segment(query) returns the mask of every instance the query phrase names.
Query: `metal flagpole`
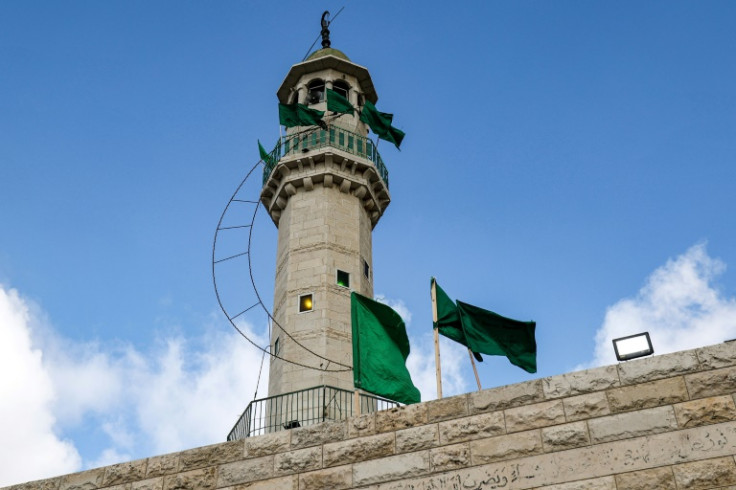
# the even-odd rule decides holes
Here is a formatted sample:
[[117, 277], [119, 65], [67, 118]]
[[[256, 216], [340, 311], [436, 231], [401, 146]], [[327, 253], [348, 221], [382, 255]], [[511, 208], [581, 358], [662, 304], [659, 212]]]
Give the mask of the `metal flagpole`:
[[473, 369], [478, 388], [478, 391], [481, 391], [481, 385], [478, 374], [473, 354], [470, 348], [468, 348], [468, 352]]
[[436, 375], [437, 389], [438, 400], [442, 398], [441, 369], [440, 361], [439, 338], [439, 334], [438, 330], [435, 326], [438, 320], [435, 280], [433, 278], [431, 286], [431, 296], [433, 319], [434, 340], [435, 350]]

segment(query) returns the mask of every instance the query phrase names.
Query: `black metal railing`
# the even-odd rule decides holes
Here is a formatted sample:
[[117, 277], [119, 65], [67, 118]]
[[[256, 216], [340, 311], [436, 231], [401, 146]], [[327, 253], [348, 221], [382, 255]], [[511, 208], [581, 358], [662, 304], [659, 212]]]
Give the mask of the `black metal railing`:
[[247, 407], [228, 435], [226, 440], [233, 441], [248, 437], [316, 424], [329, 420], [342, 420], [354, 415], [374, 412], [399, 406], [399, 403], [372, 395], [360, 393], [360, 413], [354, 406], [354, 392], [325, 385], [252, 401]]
[[317, 129], [303, 133], [281, 137], [264, 163], [263, 181], [264, 185], [277, 164], [283, 157], [300, 153], [304, 151], [326, 147], [332, 147], [369, 159], [375, 166], [379, 174], [385, 183], [387, 188], [389, 183], [388, 171], [372, 140], [368, 138], [336, 126], [331, 126], [328, 130]]

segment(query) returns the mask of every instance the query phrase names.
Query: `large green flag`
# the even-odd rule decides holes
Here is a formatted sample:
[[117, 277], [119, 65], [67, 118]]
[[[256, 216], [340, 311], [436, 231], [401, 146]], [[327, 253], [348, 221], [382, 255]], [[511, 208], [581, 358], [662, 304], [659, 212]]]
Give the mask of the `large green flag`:
[[327, 109], [334, 112], [341, 113], [350, 114], [354, 114], [354, 108], [350, 102], [344, 96], [337, 92], [331, 89], [326, 89], [327, 103]]
[[535, 321], [523, 322], [507, 318], [490, 311], [459, 301], [456, 301], [467, 343], [471, 350], [490, 355], [506, 356], [511, 363], [531, 373], [537, 372], [536, 361]]
[[324, 112], [309, 108], [305, 105], [299, 103], [289, 104], [285, 104], [279, 103], [279, 116], [280, 124], [286, 127], [303, 126], [308, 126], [315, 125], [325, 128], [326, 124], [322, 119]]
[[442, 334], [468, 347], [471, 351], [491, 355], [506, 356], [511, 363], [531, 373], [537, 372], [536, 361], [535, 321], [523, 322], [504, 317], [493, 312], [456, 300], [456, 307], [435, 281], [438, 319], [437, 327]]
[[361, 121], [369, 125], [372, 131], [381, 138], [394, 144], [398, 149], [406, 133], [392, 126], [393, 114], [379, 112], [371, 101], [365, 101], [360, 117]]
[[[431, 283], [435, 285], [435, 290], [437, 314], [437, 322], [434, 322], [434, 328], [437, 328], [440, 334], [468, 347], [468, 344], [463, 331], [460, 317], [456, 305], [436, 282], [435, 278], [431, 278]], [[483, 357], [477, 352], [473, 352], [473, 356], [480, 362], [483, 362]]]
[[405, 364], [410, 351], [410, 347], [403, 319], [389, 306], [353, 292], [351, 296], [351, 304], [354, 383], [356, 388], [405, 404], [419, 403], [421, 399], [420, 392], [414, 385]]

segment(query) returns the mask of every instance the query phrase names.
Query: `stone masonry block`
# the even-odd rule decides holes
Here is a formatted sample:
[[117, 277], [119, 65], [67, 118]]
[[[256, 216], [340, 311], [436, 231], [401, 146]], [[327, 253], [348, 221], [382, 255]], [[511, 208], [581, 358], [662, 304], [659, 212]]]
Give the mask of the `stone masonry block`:
[[736, 367], [714, 370], [697, 373], [686, 376], [685, 379], [691, 399], [701, 398], [732, 393], [736, 391]]
[[117, 464], [107, 467], [104, 474], [103, 483], [104, 486], [108, 486], [140, 480], [145, 478], [147, 461], [145, 459]]
[[469, 443], [463, 443], [454, 445], [440, 447], [430, 450], [430, 455], [431, 471], [436, 472], [445, 471], [469, 466], [470, 462], [470, 450]]
[[207, 446], [180, 452], [180, 462], [179, 471], [185, 471], [218, 464], [230, 462], [245, 458], [245, 442], [241, 440]]
[[606, 392], [608, 399], [611, 411], [615, 413], [654, 407], [686, 401], [689, 399], [683, 376], [678, 377], [661, 380], [618, 388], [611, 389]]
[[179, 453], [172, 453], [169, 454], [158, 456], [148, 458], [146, 477], [148, 478], [172, 474], [176, 472], [178, 468]]
[[505, 415], [506, 427], [508, 433], [526, 430], [564, 423], [565, 417], [562, 400], [551, 401], [504, 410]]
[[630, 438], [670, 431], [676, 429], [677, 425], [673, 409], [670, 405], [634, 412], [625, 413], [588, 420], [591, 439], [594, 444], [604, 442]]
[[468, 395], [461, 395], [448, 398], [444, 398], [427, 402], [427, 414], [429, 423], [454, 418], [463, 417], [469, 415], [468, 408]]
[[618, 488], [630, 490], [676, 490], [674, 475], [671, 466], [662, 467], [632, 472], [616, 475], [616, 483]]
[[543, 447], [546, 452], [568, 449], [590, 445], [590, 439], [587, 424], [583, 421], [576, 422], [544, 428], [542, 430], [542, 437]]
[[130, 490], [163, 490], [164, 477], [158, 477], [130, 483]]
[[459, 419], [445, 421], [439, 423], [439, 431], [441, 444], [450, 444], [470, 440], [501, 435], [505, 433], [505, 429], [503, 413], [499, 411], [498, 412], [484, 413]]
[[96, 489], [102, 487], [103, 483], [105, 468], [98, 468], [68, 475], [67, 475], [62, 479], [59, 490], [81, 490]]
[[337, 441], [342, 441], [345, 437], [347, 433], [347, 421], [340, 421], [338, 422], [328, 422], [290, 430], [291, 436], [291, 448], [296, 449]]
[[681, 464], [674, 466], [673, 469], [675, 480], [679, 488], [691, 490], [702, 489], [707, 489], [736, 484], [736, 464], [733, 457], [720, 458]]
[[349, 437], [355, 437], [371, 435], [375, 434], [376, 430], [375, 419], [375, 413], [370, 413], [368, 414], [362, 415], [348, 419], [348, 433]]
[[468, 394], [469, 409], [471, 413], [491, 412], [537, 402], [544, 400], [544, 397], [541, 380], [534, 380], [521, 383], [494, 388]]
[[376, 429], [379, 433], [417, 426], [427, 423], [427, 409], [426, 404], [416, 404], [412, 405], [408, 405], [381, 411], [376, 413]]
[[260, 456], [266, 456], [289, 450], [289, 440], [292, 431], [283, 430], [269, 434], [265, 434], [261, 436], [249, 437], [245, 440], [245, 453], [248, 458], [256, 458]]
[[274, 478], [262, 481], [258, 481], [242, 484], [222, 490], [297, 490], [299, 482], [298, 475], [287, 476], [278, 478]]
[[299, 490], [321, 490], [325, 489], [338, 490], [349, 489], [353, 487], [352, 476], [352, 466], [341, 466], [335, 468], [325, 469], [317, 471], [305, 473], [299, 475]]
[[622, 385], [636, 384], [675, 376], [694, 372], [699, 369], [699, 363], [696, 354], [694, 350], [690, 350], [659, 356], [643, 358], [625, 362], [618, 365], [618, 370]]
[[606, 476], [606, 477], [584, 480], [541, 487], [537, 490], [617, 490], [616, 484], [613, 476]]
[[387, 433], [348, 440], [324, 445], [323, 448], [324, 468], [328, 467], [379, 458], [394, 454], [395, 448], [395, 437], [394, 433]]
[[214, 489], [216, 484], [217, 479], [216, 475], [217, 469], [214, 467], [210, 467], [191, 471], [164, 476], [164, 490], [207, 490]]
[[221, 465], [218, 472], [217, 487], [222, 487], [259, 480], [264, 480], [274, 476], [274, 456], [264, 456], [266, 457], [255, 458]]
[[317, 446], [304, 449], [291, 451], [275, 455], [274, 460], [274, 473], [278, 476], [320, 469], [322, 466], [322, 447]]
[[538, 430], [524, 432], [476, 440], [470, 442], [471, 454], [471, 460], [473, 465], [483, 464], [503, 460], [513, 459], [538, 454], [542, 452], [542, 444], [540, 430]]
[[620, 383], [616, 366], [606, 366], [545, 378], [542, 380], [544, 393], [545, 398], [550, 399], [566, 397], [592, 392], [601, 391], [613, 387], [619, 386]]
[[431, 424], [408, 429], [400, 430], [395, 433], [396, 437], [396, 453], [410, 452], [434, 447], [439, 445], [439, 435], [438, 424]]
[[680, 428], [694, 427], [704, 425], [719, 423], [732, 420], [736, 420], [736, 408], [732, 396], [723, 396], [700, 399], [674, 405], [675, 415]]
[[610, 414], [610, 409], [608, 403], [608, 399], [605, 392], [598, 392], [589, 394], [580, 395], [563, 399], [563, 405], [565, 412], [567, 421], [573, 421], [597, 417]]
[[702, 369], [717, 369], [736, 365], [736, 342], [725, 342], [723, 343], [697, 349], [695, 350]]
[[58, 490], [60, 484], [63, 477], [57, 477], [53, 478], [33, 481], [6, 487], [7, 490]]
[[407, 478], [415, 476], [423, 475], [429, 472], [429, 451], [422, 451], [418, 452], [410, 453], [354, 464], [353, 467], [353, 484], [357, 487], [402, 478]]

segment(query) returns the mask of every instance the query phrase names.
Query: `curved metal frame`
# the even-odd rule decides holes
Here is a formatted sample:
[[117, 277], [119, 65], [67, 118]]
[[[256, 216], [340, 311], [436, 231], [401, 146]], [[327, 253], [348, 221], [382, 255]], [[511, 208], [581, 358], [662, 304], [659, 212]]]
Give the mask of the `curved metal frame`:
[[[219, 306], [227, 318], [232, 327], [245, 339], [252, 345], [270, 356], [295, 365], [309, 369], [326, 372], [344, 372], [352, 370], [351, 366], [329, 359], [311, 350], [302, 344], [287, 332], [274, 318], [270, 311], [263, 302], [255, 282], [253, 275], [251, 248], [255, 220], [261, 204], [260, 200], [250, 201], [236, 198], [241, 189], [256, 168], [265, 163], [260, 159], [249, 171], [234, 192], [220, 217], [214, 236], [212, 252], [212, 275], [215, 292]], [[266, 348], [260, 346], [250, 338], [235, 324], [234, 320], [254, 308], [260, 305], [272, 323], [277, 326], [285, 335], [300, 347], [316, 357], [328, 362], [325, 368], [312, 366], [287, 359], [271, 352], [270, 345]], [[217, 283], [216, 264], [244, 255], [247, 255], [249, 272], [252, 287], [258, 301], [238, 314], [231, 316], [223, 303]], [[224, 230], [249, 228], [248, 243], [247, 251], [220, 259], [216, 259], [216, 251], [219, 232]], [[244, 225], [223, 227], [222, 223], [233, 202], [242, 202], [256, 204], [250, 224]], [[328, 369], [329, 364], [342, 366], [338, 369]]]

